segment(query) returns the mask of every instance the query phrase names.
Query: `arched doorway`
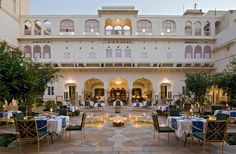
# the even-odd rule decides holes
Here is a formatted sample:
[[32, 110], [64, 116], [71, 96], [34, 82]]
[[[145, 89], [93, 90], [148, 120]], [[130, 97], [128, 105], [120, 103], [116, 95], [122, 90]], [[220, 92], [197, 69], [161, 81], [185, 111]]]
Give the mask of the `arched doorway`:
[[137, 100], [141, 100], [141, 101], [145, 99], [146, 100], [151, 101], [152, 99], [152, 84], [150, 80], [143, 78], [139, 79], [138, 79], [133, 83], [132, 96], [132, 101]]
[[75, 104], [75, 102], [77, 99], [78, 94], [76, 90], [77, 86], [75, 83], [68, 83], [64, 85], [65, 90], [64, 95], [64, 100], [67, 101], [72, 102], [70, 103]]
[[160, 98], [163, 99], [171, 99], [172, 97], [172, 92], [171, 88], [172, 88], [170, 83], [161, 83], [160, 86]]
[[122, 78], [118, 77], [113, 79], [109, 82], [108, 93], [108, 103], [111, 104], [117, 99], [121, 99], [125, 105], [126, 104], [127, 104], [129, 99], [128, 84], [127, 80], [126, 80]]
[[92, 99], [96, 99], [93, 101], [96, 101], [98, 99], [102, 101], [106, 100], [105, 99], [104, 90], [104, 83], [99, 79], [94, 78], [90, 79], [85, 82], [84, 89], [84, 97], [86, 101], [88, 98]]

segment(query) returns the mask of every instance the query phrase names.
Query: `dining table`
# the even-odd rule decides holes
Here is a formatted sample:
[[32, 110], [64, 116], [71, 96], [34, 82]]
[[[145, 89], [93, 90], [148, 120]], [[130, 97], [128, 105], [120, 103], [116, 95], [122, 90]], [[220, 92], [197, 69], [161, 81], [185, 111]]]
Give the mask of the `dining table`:
[[[53, 143], [53, 135], [57, 135], [59, 137], [64, 130], [65, 132], [66, 127], [69, 126], [70, 120], [69, 116], [65, 116], [59, 115], [61, 116], [52, 116], [48, 118], [49, 117], [44, 116], [40, 116], [35, 118], [36, 119], [38, 128], [42, 128], [43, 127], [45, 128], [41, 129], [38, 130], [40, 131], [45, 131], [43, 132], [47, 131], [50, 134], [52, 143]], [[46, 126], [47, 124], [47, 127], [45, 127], [44, 126]]]
[[205, 125], [207, 120], [206, 119], [193, 116], [170, 116], [167, 118], [166, 125], [167, 125], [175, 130], [177, 137], [182, 138], [180, 137], [185, 137], [185, 140], [184, 145], [186, 145], [187, 141], [187, 137], [190, 136], [188, 135], [194, 132], [204, 132]]

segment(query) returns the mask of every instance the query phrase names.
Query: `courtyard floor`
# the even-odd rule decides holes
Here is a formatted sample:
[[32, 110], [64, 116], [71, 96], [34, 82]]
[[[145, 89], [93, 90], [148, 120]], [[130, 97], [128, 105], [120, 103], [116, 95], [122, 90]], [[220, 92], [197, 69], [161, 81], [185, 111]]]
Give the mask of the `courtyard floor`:
[[[169, 142], [167, 134], [160, 134], [160, 144], [157, 143], [157, 139], [158, 138], [154, 139], [154, 130], [152, 125], [148, 123], [143, 125], [135, 125], [127, 120], [123, 127], [116, 127], [112, 126], [111, 122], [105, 120], [104, 124], [93, 124], [94, 119], [92, 117], [95, 115], [108, 115], [117, 116], [113, 107], [106, 107], [102, 110], [92, 109], [85, 109], [81, 108], [82, 112], [86, 111], [88, 116], [86, 120], [88, 125], [85, 128], [85, 140], [81, 141], [80, 131], [76, 131], [72, 132], [72, 138], [69, 137], [69, 133], [65, 133], [59, 138], [54, 135], [54, 143], [47, 144], [46, 140], [42, 140], [40, 143], [40, 154], [195, 154], [202, 153], [221, 154], [221, 144], [212, 144], [209, 151], [209, 149], [203, 153], [202, 146], [195, 138], [192, 149], [190, 144], [191, 142], [191, 138], [188, 138], [186, 146], [184, 146], [184, 138], [177, 139], [171, 134]], [[139, 110], [134, 109], [131, 107], [124, 107], [119, 115], [127, 117], [131, 114], [134, 115], [145, 115], [146, 119], [152, 119], [148, 116], [153, 112], [154, 108], [143, 109]], [[19, 153], [19, 148], [18, 143], [14, 142], [7, 148], [0, 148], [0, 154], [15, 154]], [[25, 142], [22, 149], [22, 153], [28, 154], [32, 154], [37, 153], [37, 144], [33, 143]], [[236, 150], [236, 146], [231, 146], [224, 144], [224, 154], [234, 154]], [[0, 132], [15, 132], [14, 125], [10, 125], [8, 129], [5, 127], [0, 127]], [[79, 117], [72, 117], [70, 122], [76, 124], [81, 120], [81, 116]], [[159, 116], [161, 125], [166, 124], [166, 117]], [[88, 123], [89, 120], [92, 123]]]

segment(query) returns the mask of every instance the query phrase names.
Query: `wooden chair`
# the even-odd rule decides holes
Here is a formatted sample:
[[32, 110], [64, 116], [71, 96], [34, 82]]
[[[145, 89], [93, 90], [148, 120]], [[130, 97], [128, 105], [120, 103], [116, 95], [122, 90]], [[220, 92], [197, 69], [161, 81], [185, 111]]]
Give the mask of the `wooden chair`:
[[169, 140], [169, 133], [174, 133], [175, 136], [175, 130], [169, 127], [160, 127], [159, 124], [158, 115], [156, 114], [152, 114], [153, 123], [154, 129], [154, 140], [155, 138], [156, 131], [158, 134], [158, 144], [159, 146], [160, 133], [167, 133], [168, 135], [168, 142]]
[[223, 154], [223, 149], [225, 138], [226, 138], [227, 122], [226, 120], [208, 120], [206, 123], [205, 132], [195, 132], [191, 134], [192, 138], [191, 146], [192, 146], [193, 140], [194, 137], [202, 141], [203, 143], [203, 151], [205, 151], [205, 147], [206, 143], [212, 143], [210, 142], [217, 143], [222, 143], [222, 154]]
[[19, 120], [15, 119], [15, 123], [16, 127], [17, 137], [19, 142], [20, 148], [20, 154], [21, 152], [21, 141], [37, 141], [38, 147], [38, 153], [40, 149], [40, 140], [46, 137], [48, 137], [48, 143], [49, 145], [49, 141], [48, 132], [46, 131], [40, 131], [38, 130], [43, 130], [48, 126], [46, 125], [40, 128], [37, 127], [37, 122], [34, 120]]
[[84, 129], [86, 117], [86, 113], [83, 113], [81, 123], [80, 125], [71, 125], [66, 128], [67, 129], [65, 130], [70, 132], [70, 140], [71, 138], [71, 131], [81, 131], [81, 140], [85, 139], [84, 133]]

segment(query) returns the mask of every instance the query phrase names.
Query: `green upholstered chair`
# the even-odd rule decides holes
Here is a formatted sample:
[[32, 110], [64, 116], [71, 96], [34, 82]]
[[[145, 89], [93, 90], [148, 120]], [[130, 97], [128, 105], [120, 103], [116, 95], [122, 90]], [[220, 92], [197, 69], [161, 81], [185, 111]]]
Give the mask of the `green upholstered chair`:
[[156, 131], [158, 134], [158, 144], [159, 146], [160, 133], [167, 133], [168, 135], [168, 142], [169, 140], [169, 133], [174, 133], [175, 136], [175, 130], [169, 127], [160, 127], [159, 124], [158, 115], [156, 114], [152, 114], [153, 123], [154, 129], [154, 140], [155, 138]]
[[223, 108], [223, 106], [216, 105], [212, 105], [211, 107], [212, 111], [212, 115], [214, 115], [214, 112], [217, 110], [222, 110]]
[[169, 110], [176, 110], [176, 105], [169, 105]]
[[226, 138], [227, 132], [226, 134], [227, 126], [227, 121], [225, 120], [208, 120], [206, 123], [206, 125], [204, 133], [203, 132], [199, 132], [193, 133], [191, 134], [192, 138], [191, 146], [193, 142], [193, 138], [197, 138], [197, 139], [202, 141], [203, 143], [203, 151], [205, 151], [205, 147], [206, 143], [222, 143], [222, 154], [223, 154], [223, 150], [224, 142]]
[[84, 129], [86, 117], [86, 113], [83, 113], [81, 123], [80, 125], [71, 125], [66, 128], [67, 129], [65, 130], [70, 132], [70, 139], [71, 137], [71, 131], [81, 131], [81, 140], [85, 139], [84, 133]]
[[175, 109], [174, 110], [170, 110], [169, 112], [169, 116], [180, 116], [180, 114], [179, 110]]
[[48, 143], [49, 145], [49, 141], [48, 132], [46, 131], [37, 131], [39, 130], [43, 130], [45, 129], [43, 128], [48, 126], [46, 125], [40, 128], [37, 127], [37, 122], [34, 120], [17, 120], [15, 117], [15, 121], [17, 136], [17, 138], [19, 142], [20, 148], [20, 154], [21, 152], [21, 142], [24, 141], [37, 141], [38, 147], [38, 153], [40, 149], [40, 145], [39, 144], [41, 139], [47, 137]]
[[21, 111], [21, 113], [16, 113], [14, 114], [14, 118], [17, 120], [23, 120], [24, 119], [24, 115]]
[[219, 112], [216, 116], [216, 120], [227, 120], [229, 117], [229, 115], [220, 113]]

